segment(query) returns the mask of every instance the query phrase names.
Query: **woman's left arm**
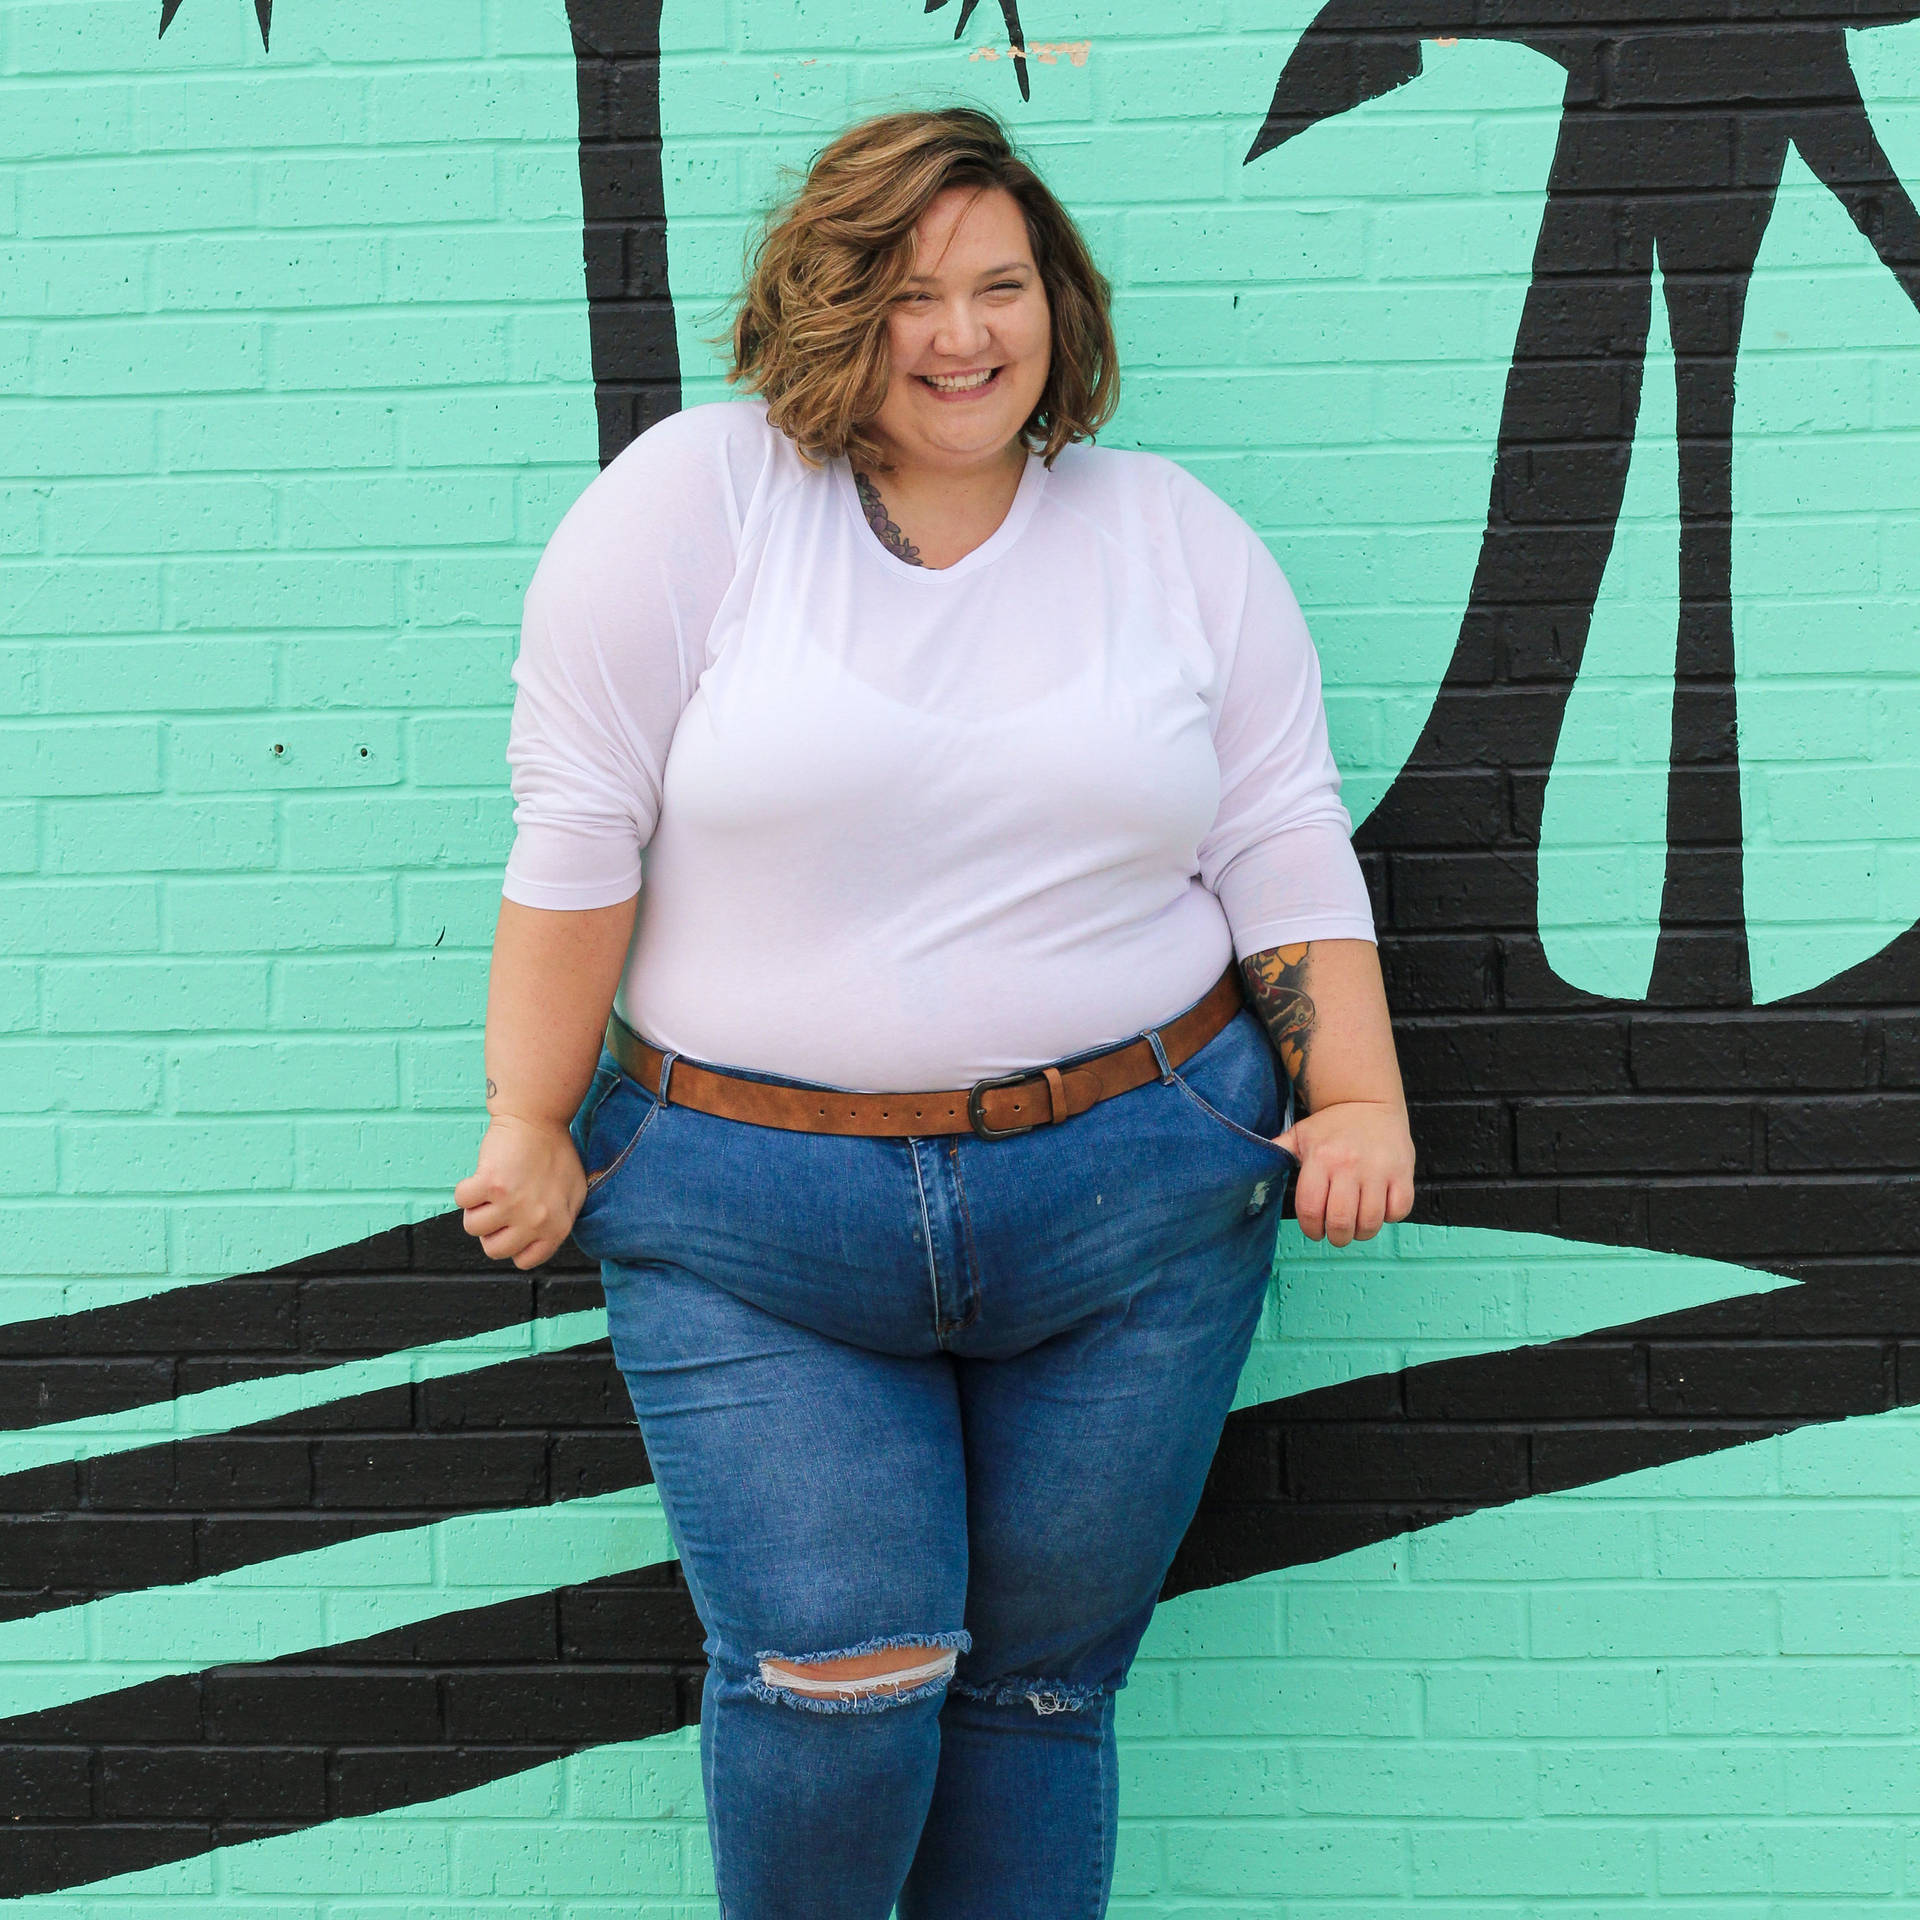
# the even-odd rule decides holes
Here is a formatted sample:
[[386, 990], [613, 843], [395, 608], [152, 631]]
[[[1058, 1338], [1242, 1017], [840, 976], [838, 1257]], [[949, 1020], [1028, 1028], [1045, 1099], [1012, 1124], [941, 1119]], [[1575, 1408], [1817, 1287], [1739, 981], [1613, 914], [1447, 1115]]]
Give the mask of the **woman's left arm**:
[[1241, 962], [1251, 999], [1306, 1112], [1276, 1141], [1301, 1162], [1295, 1190], [1295, 1212], [1306, 1237], [1339, 1246], [1373, 1237], [1383, 1223], [1406, 1219], [1413, 1205], [1414, 1152], [1376, 947], [1362, 939], [1327, 939], [1261, 950]]

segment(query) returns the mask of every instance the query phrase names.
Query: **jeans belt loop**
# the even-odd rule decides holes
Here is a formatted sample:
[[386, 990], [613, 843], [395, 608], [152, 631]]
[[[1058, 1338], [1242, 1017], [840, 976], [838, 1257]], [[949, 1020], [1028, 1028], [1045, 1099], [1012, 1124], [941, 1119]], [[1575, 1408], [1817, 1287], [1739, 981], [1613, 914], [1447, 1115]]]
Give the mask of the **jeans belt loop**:
[[1168, 1060], [1159, 1032], [1152, 1029], [1145, 1036], [1160, 1070], [1161, 1083], [1166, 1084], [1174, 1078], [1173, 1070]]
[[678, 1057], [675, 1051], [665, 1051], [662, 1056], [659, 1083], [656, 1098], [657, 1104], [663, 1108], [670, 1106], [670, 1084], [674, 1067]]

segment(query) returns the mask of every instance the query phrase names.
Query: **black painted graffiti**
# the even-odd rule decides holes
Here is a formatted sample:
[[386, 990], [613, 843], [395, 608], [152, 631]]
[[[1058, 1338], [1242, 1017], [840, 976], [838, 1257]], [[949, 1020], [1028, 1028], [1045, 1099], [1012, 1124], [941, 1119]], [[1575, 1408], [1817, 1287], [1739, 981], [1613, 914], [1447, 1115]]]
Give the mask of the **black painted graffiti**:
[[[1654, 16], [1625, 0], [1549, 0], [1521, 15], [1470, 0], [1331, 0], [1293, 47], [1246, 157], [1249, 164], [1326, 119], [1383, 96], [1421, 73], [1423, 38], [1507, 38], [1556, 60], [1568, 75], [1546, 206], [1504, 396], [1485, 533], [1454, 652], [1422, 732], [1388, 793], [1355, 838], [1368, 865], [1425, 1169], [1420, 1217], [1730, 1259], [1810, 1278], [1822, 1261], [1906, 1259], [1919, 1244], [1920, 928], [1819, 987], [1762, 1009], [1753, 1007], [1745, 903], [1731, 581], [1733, 388], [1746, 291], [1792, 144], [1920, 306], [1920, 216], [1877, 139], [1848, 61], [1846, 30], [1914, 19], [1912, 0], [1717, 12], [1686, 4]], [[1641, 1003], [1581, 992], [1553, 974], [1539, 934], [1537, 865], [1547, 781], [1619, 518], [1641, 392], [1655, 262], [1661, 271], [1676, 367], [1681, 523], [1665, 870], [1653, 979]]]
[[[274, 0], [253, 0], [264, 50], [269, 47], [272, 8]], [[184, 0], [163, 0], [159, 29], [160, 36], [164, 36], [181, 6]]]

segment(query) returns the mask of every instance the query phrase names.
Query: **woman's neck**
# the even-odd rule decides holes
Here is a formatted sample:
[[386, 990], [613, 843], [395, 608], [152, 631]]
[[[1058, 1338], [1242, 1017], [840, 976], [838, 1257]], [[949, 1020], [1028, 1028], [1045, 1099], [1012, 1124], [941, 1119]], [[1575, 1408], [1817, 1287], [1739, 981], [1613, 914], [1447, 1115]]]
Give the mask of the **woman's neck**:
[[896, 453], [887, 468], [855, 466], [856, 483], [866, 517], [884, 546], [904, 560], [936, 569], [950, 566], [989, 539], [1005, 519], [1020, 486], [1029, 455], [1024, 443], [1016, 439], [1002, 452], [980, 463], [958, 464], [915, 462]]

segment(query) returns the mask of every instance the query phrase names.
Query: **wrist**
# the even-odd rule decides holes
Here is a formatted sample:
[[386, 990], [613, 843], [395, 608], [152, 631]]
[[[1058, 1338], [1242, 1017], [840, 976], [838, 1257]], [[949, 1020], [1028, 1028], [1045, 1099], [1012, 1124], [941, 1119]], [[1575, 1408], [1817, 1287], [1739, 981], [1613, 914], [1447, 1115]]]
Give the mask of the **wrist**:
[[490, 1126], [538, 1133], [570, 1135], [570, 1118], [521, 1110], [491, 1102], [487, 1108]]

